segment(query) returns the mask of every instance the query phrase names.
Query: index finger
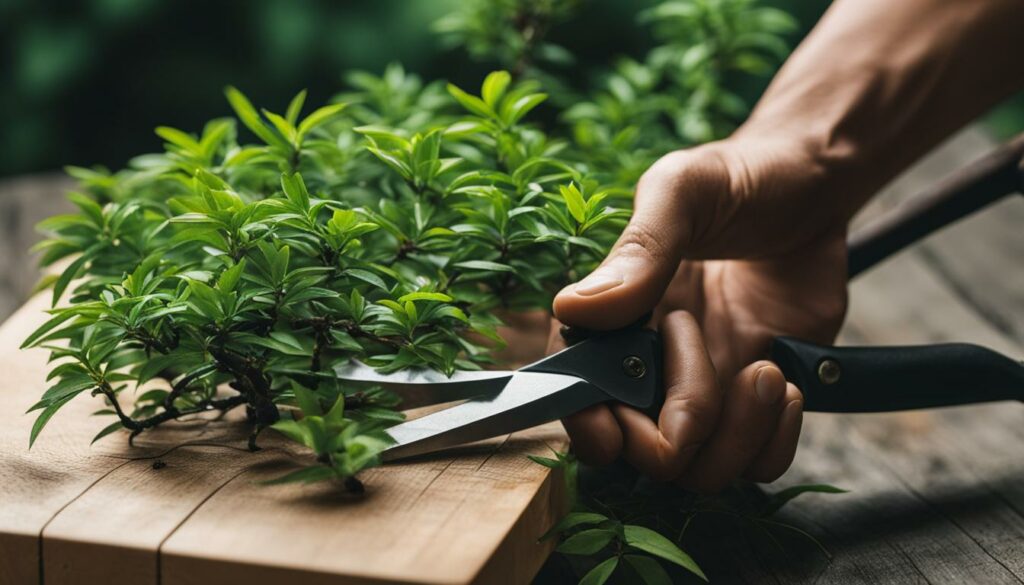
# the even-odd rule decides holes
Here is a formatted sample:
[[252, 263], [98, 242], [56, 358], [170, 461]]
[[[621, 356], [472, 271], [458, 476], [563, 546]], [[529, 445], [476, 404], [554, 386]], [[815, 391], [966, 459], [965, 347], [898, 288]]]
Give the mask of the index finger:
[[715, 370], [708, 353], [698, 324], [692, 315], [684, 311], [675, 311], [665, 316], [660, 325], [664, 349], [664, 377], [666, 388], [665, 401], [656, 423], [641, 412], [617, 403], [612, 409], [622, 429], [624, 457], [637, 469], [655, 479], [666, 481], [676, 478], [684, 471], [696, 452], [711, 435], [719, 418], [722, 406], [722, 398]]

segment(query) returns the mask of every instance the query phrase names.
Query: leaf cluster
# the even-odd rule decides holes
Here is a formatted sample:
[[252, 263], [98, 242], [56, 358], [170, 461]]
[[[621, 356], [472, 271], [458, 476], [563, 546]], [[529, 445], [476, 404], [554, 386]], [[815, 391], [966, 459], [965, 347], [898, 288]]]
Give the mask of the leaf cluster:
[[[298, 93], [282, 114], [258, 109], [235, 87], [225, 91], [236, 118], [215, 119], [196, 135], [168, 127], [157, 128], [166, 151], [138, 158], [121, 173], [74, 169], [83, 190], [70, 196], [79, 213], [49, 218], [40, 227], [51, 236], [38, 246], [44, 265], [66, 262], [53, 281], [53, 317], [24, 343], [52, 351], [54, 384], [32, 410], [41, 410], [31, 442], [58, 409], [83, 391], [105, 397], [102, 413], [116, 418], [101, 437], [122, 426], [137, 434], [176, 418], [245, 405], [255, 433], [269, 426], [310, 448], [324, 465], [291, 479], [347, 478], [372, 463], [383, 446], [382, 424], [400, 419], [382, 408], [395, 405], [382, 395], [337, 388], [332, 367], [355, 357], [386, 372], [412, 366], [429, 366], [445, 372], [486, 366], [493, 348], [478, 339], [498, 340], [496, 310], [547, 306], [554, 291], [598, 262], [627, 218], [628, 198], [599, 184], [562, 155], [568, 144], [525, 122], [526, 115], [546, 98], [534, 82], [514, 83], [506, 71], [491, 73], [477, 94], [449, 85], [445, 115], [383, 126], [409, 97], [402, 91], [385, 95], [372, 89], [405, 84], [394, 68], [373, 84], [366, 78], [357, 118], [346, 114], [345, 103], [328, 104], [302, 116], [306, 94]], [[135, 392], [134, 410], [126, 413], [120, 403], [123, 392]], [[319, 392], [328, 409], [321, 413], [305, 392]], [[246, 130], [256, 141], [240, 139], [239, 130]]]

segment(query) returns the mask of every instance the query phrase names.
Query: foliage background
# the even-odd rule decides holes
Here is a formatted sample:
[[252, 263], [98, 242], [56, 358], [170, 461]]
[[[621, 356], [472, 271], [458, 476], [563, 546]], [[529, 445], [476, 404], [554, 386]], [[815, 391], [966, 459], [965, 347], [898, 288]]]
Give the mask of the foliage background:
[[[324, 102], [339, 87], [341, 71], [355, 68], [378, 72], [389, 62], [399, 61], [426, 79], [447, 78], [458, 84], [473, 86], [490, 68], [467, 60], [463, 52], [443, 49], [429, 26], [459, 0], [339, 0], [216, 0], [0, 0], [0, 163], [0, 177], [54, 169], [66, 164], [122, 166], [131, 156], [159, 148], [159, 139], [143, 130], [162, 124], [193, 129], [211, 117], [228, 113], [219, 91], [226, 83], [236, 84], [268, 106], [282, 108], [299, 89], [308, 87], [312, 102]], [[573, 50], [584, 66], [574, 69], [577, 78], [616, 54], [643, 54], [651, 36], [640, 26], [621, 26], [654, 0], [591, 0], [581, 16], [552, 30], [552, 37]], [[1024, 130], [1024, 96], [1017, 97], [988, 117], [989, 127], [1002, 137]], [[763, 3], [783, 8], [799, 20], [803, 35], [829, 4], [822, 0], [773, 0]], [[748, 97], [756, 96], [761, 87], [749, 87]]]
[[[220, 90], [232, 83], [270, 109], [282, 110], [298, 89], [309, 88], [310, 103], [325, 103], [341, 85], [341, 71], [361, 68], [378, 74], [390, 62], [398, 61], [427, 80], [444, 78], [465, 87], [475, 87], [492, 66], [470, 61], [463, 51], [445, 49], [430, 27], [440, 16], [450, 13], [459, 0], [341, 0], [218, 0], [0, 0], [0, 171], [1, 176], [56, 169], [66, 164], [120, 168], [134, 155], [160, 149], [161, 141], [148, 130], [158, 125], [197, 129], [209, 118], [230, 113]], [[648, 28], [632, 24], [636, 14], [654, 0], [589, 0], [581, 15], [551, 31], [550, 37], [573, 51], [582, 65], [566, 72], [582, 83], [591, 71], [618, 55], [643, 55], [652, 41]], [[784, 7], [806, 27], [815, 21], [827, 3], [774, 0], [763, 4]], [[763, 89], [756, 85], [745, 90], [751, 98]]]

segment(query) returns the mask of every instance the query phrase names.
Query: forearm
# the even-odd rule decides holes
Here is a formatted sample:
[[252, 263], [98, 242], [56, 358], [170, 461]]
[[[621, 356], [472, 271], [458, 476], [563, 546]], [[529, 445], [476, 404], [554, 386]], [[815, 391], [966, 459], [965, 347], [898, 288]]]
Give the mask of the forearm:
[[938, 142], [1024, 85], [1024, 5], [1017, 0], [837, 0], [779, 73], [746, 124], [737, 132], [735, 137], [796, 143], [820, 165], [829, 194], [839, 198], [842, 204], [833, 206], [840, 219], [848, 219], [876, 190]]

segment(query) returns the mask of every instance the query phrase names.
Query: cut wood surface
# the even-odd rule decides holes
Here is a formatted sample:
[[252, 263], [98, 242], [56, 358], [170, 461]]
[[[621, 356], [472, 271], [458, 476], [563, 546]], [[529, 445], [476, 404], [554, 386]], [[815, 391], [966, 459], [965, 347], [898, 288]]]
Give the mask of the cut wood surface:
[[[191, 421], [140, 437], [137, 447], [128, 449], [122, 437], [110, 437], [90, 447], [89, 440], [106, 422], [88, 415], [98, 404], [85, 398], [75, 400], [57, 415], [30, 453], [26, 443], [33, 416], [20, 416], [45, 388], [45, 352], [16, 350], [26, 334], [44, 319], [45, 300], [36, 298], [0, 327], [0, 405], [8, 415], [0, 434], [0, 583], [206, 584], [211, 583], [528, 583], [551, 549], [535, 541], [563, 509], [563, 482], [524, 456], [566, 446], [557, 424], [478, 444], [451, 455], [375, 469], [363, 475], [369, 491], [362, 498], [340, 495], [324, 486], [262, 486], [260, 481], [293, 469], [304, 456], [284, 442], [265, 436], [263, 452], [247, 453], [240, 427], [228, 421]], [[873, 415], [807, 415], [797, 462], [772, 490], [798, 483], [828, 482], [850, 490], [846, 495], [804, 495], [784, 509], [781, 518], [819, 539], [829, 556], [803, 537], [783, 538], [783, 552], [724, 521], [688, 531], [684, 543], [715, 583], [866, 583], [1024, 583], [1024, 406], [1014, 402], [927, 411]], [[898, 344], [967, 340], [1024, 358], [1024, 198], [1016, 197], [993, 206], [873, 269], [853, 284], [850, 313], [840, 343]], [[983, 153], [993, 142], [974, 129], [954, 138], [875, 200], [864, 215], [875, 215]]]

